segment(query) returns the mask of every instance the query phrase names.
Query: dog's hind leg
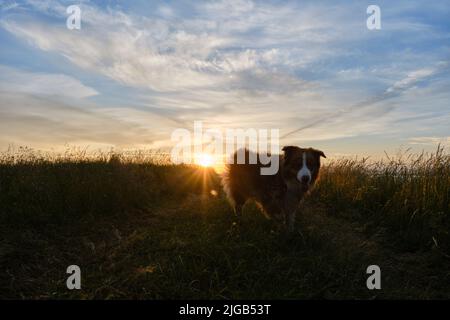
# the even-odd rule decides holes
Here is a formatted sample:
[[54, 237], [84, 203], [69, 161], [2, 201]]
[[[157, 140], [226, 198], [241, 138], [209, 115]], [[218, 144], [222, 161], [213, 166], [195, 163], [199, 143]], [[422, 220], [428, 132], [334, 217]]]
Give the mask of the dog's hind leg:
[[236, 218], [240, 220], [242, 216], [242, 210], [243, 204], [235, 204], [234, 209], [234, 213]]
[[237, 193], [232, 194], [231, 199], [232, 200], [231, 202], [234, 210], [234, 214], [237, 219], [241, 219], [242, 213], [242, 209], [245, 202], [245, 198], [243, 198], [240, 194], [236, 192]]

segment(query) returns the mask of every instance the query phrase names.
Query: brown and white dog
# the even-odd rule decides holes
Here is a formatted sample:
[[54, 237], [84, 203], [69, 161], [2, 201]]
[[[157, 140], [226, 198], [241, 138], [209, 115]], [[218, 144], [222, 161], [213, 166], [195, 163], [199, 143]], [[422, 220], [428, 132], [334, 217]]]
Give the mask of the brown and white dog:
[[222, 184], [229, 200], [232, 205], [237, 216], [240, 218], [243, 206], [248, 199], [254, 199], [268, 218], [272, 218], [285, 223], [290, 231], [293, 230], [297, 208], [303, 197], [307, 194], [318, 178], [320, 167], [320, 157], [327, 158], [322, 151], [311, 148], [302, 148], [295, 146], [286, 146], [281, 150], [285, 153], [279, 156], [279, 169], [277, 173], [273, 175], [261, 175], [260, 168], [265, 166], [258, 160], [256, 164], [251, 164], [247, 163], [250, 156], [250, 151], [245, 150], [245, 158], [247, 162], [244, 164], [237, 164], [237, 151], [234, 155], [234, 160], [232, 164], [228, 164], [222, 178]]

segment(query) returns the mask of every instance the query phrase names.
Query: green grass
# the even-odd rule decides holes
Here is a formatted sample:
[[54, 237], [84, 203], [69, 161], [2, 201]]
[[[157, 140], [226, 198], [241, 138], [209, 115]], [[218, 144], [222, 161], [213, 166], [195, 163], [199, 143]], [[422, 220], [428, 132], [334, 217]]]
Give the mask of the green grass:
[[[329, 162], [323, 169], [320, 182], [302, 206], [294, 234], [288, 235], [262, 216], [251, 202], [245, 208], [241, 226], [234, 223], [230, 208], [220, 188], [218, 176], [212, 171], [189, 166], [169, 165], [165, 157], [155, 153], [136, 152], [129, 154], [101, 153], [88, 155], [85, 151], [72, 149], [63, 154], [46, 154], [27, 149], [4, 153], [0, 157], [0, 277], [0, 298], [65, 299], [162, 299], [191, 298], [220, 299], [260, 298], [265, 299], [336, 299], [411, 298], [415, 299], [450, 298], [450, 203], [450, 158], [440, 147], [435, 154], [398, 157], [375, 163], [364, 160], [341, 159]], [[366, 267], [372, 264], [380, 265], [382, 273], [382, 290], [371, 291], [366, 288]], [[66, 290], [66, 267], [72, 264], [80, 265], [82, 273], [82, 290]], [[210, 194], [211, 190], [219, 191], [217, 195]]]

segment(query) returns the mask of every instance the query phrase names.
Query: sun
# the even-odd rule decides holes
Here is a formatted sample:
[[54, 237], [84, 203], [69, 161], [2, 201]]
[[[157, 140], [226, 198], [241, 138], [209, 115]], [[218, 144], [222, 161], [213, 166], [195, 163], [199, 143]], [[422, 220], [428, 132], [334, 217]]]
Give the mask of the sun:
[[212, 155], [204, 153], [200, 154], [195, 158], [197, 158], [196, 161], [197, 164], [203, 167], [211, 167], [213, 164], [213, 159]]

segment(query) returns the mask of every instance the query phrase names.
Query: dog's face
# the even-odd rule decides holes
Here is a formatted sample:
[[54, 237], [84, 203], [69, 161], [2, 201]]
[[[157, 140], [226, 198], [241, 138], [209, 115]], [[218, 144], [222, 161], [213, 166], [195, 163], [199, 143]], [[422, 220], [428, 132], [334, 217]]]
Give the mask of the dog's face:
[[320, 157], [326, 158], [325, 154], [322, 151], [311, 148], [302, 148], [294, 146], [287, 146], [282, 149], [284, 153], [283, 178], [289, 183], [300, 187], [305, 193], [314, 183], [318, 176], [320, 168]]

